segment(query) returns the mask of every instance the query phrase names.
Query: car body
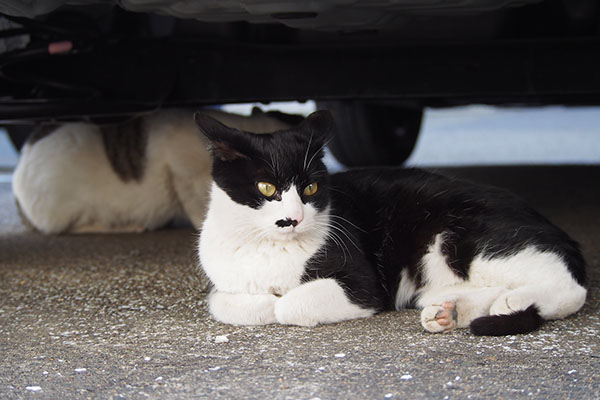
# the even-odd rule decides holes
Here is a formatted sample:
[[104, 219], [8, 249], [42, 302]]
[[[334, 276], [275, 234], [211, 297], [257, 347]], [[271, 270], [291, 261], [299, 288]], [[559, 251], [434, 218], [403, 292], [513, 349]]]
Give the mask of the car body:
[[[89, 119], [101, 121], [165, 107], [197, 106], [241, 102], [317, 99], [319, 106], [331, 108], [338, 116], [338, 136], [331, 145], [335, 155], [351, 166], [377, 163], [400, 164], [406, 157], [415, 141], [424, 108], [480, 103], [500, 105], [561, 104], [577, 105], [600, 104], [600, 71], [599, 8], [594, 0], [430, 0], [387, 0], [374, 2], [351, 0], [288, 1], [246, 0], [233, 2], [219, 1], [126, 0], [111, 2], [57, 0], [25, 2], [7, 0], [0, 7], [8, 27], [1, 36], [5, 50], [0, 56], [0, 119], [6, 126], [48, 120]], [[5, 43], [21, 38], [12, 48]]]

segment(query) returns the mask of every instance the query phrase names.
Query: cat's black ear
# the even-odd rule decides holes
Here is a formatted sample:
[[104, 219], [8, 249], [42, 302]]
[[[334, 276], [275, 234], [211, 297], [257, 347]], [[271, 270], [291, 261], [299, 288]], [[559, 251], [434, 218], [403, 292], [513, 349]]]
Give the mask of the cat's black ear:
[[326, 110], [320, 110], [314, 112], [307, 116], [303, 122], [300, 126], [301, 127], [311, 133], [311, 134], [316, 133], [323, 138], [327, 137], [331, 132], [334, 124], [333, 117], [330, 111]]
[[211, 142], [211, 153], [216, 157], [223, 161], [232, 161], [238, 159], [247, 159], [251, 158], [247, 154], [247, 144], [243, 137], [244, 132], [228, 127], [217, 120], [202, 112], [195, 112], [194, 119], [200, 130]]

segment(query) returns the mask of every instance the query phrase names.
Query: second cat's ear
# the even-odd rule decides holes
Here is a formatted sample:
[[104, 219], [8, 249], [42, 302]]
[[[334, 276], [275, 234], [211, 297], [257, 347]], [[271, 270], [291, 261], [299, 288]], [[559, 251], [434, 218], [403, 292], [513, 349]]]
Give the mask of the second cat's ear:
[[243, 137], [244, 132], [228, 127], [217, 120], [202, 112], [195, 112], [194, 119], [200, 130], [211, 142], [211, 152], [214, 156], [223, 161], [232, 161], [238, 159], [246, 159], [250, 158], [247, 154], [247, 144]]

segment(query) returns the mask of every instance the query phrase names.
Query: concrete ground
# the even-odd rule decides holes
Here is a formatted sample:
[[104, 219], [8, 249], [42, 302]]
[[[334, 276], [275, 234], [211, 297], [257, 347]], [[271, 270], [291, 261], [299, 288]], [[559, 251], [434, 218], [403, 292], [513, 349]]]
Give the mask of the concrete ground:
[[0, 398], [82, 399], [87, 398], [135, 399], [156, 398], [391, 399], [522, 399], [599, 399], [600, 380], [600, 184], [600, 167], [497, 167], [453, 169], [445, 172], [514, 189], [581, 243], [589, 265], [589, 298], [582, 312], [565, 320], [550, 322], [533, 334], [495, 338], [472, 336], [467, 330], [438, 335], [426, 334], [419, 324], [417, 310], [381, 314], [372, 318], [313, 328], [281, 326], [247, 327], [226, 326], [210, 319], [205, 306], [206, 285], [197, 268], [194, 247], [197, 234], [187, 229], [173, 229], [141, 234], [61, 236], [47, 237], [27, 231], [18, 219], [8, 184], [0, 183]]

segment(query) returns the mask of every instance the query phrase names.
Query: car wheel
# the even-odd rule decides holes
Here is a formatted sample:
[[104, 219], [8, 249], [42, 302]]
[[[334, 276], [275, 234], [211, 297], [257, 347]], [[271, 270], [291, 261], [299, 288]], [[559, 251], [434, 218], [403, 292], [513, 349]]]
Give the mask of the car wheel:
[[334, 136], [328, 146], [335, 158], [346, 166], [350, 167], [380, 165], [402, 165], [410, 155], [415, 145], [421, 125], [423, 110], [419, 107], [411, 108], [390, 103], [378, 103], [363, 101], [319, 101], [316, 106], [320, 109], [329, 109], [333, 114], [335, 119]]

